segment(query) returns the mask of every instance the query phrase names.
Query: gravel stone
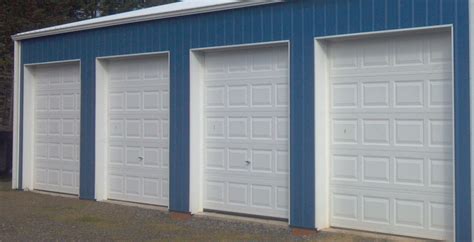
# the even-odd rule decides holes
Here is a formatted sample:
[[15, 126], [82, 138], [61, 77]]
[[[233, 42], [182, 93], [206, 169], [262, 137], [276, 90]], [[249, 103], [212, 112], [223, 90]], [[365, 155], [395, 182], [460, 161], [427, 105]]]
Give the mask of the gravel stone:
[[22, 192], [10, 190], [11, 184], [8, 179], [0, 178], [0, 241], [143, 241], [352, 241], [407, 241], [411, 238], [398, 237], [346, 230], [331, 229], [322, 231], [306, 237], [296, 237], [291, 234], [291, 229], [286, 226], [282, 226], [264, 223], [244, 221], [228, 218], [205, 216], [194, 216], [188, 221], [178, 221], [172, 220], [167, 212], [156, 209], [143, 208], [102, 202], [88, 201], [32, 192]]

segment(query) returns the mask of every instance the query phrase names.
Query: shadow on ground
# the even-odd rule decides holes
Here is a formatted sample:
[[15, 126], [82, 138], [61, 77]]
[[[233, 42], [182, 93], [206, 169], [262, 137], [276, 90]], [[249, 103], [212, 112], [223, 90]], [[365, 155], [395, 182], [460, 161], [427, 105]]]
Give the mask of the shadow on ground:
[[195, 216], [189, 221], [178, 221], [172, 220], [167, 212], [157, 210], [99, 202], [87, 201], [76, 199], [29, 192], [11, 191], [10, 178], [0, 178], [0, 241], [77, 240], [110, 240], [133, 241], [301, 241], [407, 241], [409, 238], [399, 238], [374, 234], [340, 230], [333, 230], [323, 231], [309, 237], [294, 237], [286, 226], [282, 226], [218, 218]]

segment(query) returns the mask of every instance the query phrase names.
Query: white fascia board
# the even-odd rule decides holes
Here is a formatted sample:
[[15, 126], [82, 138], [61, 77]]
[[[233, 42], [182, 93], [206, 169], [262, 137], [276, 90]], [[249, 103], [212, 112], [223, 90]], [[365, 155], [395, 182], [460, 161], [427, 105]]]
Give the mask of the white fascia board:
[[[107, 27], [146, 21], [169, 18], [220, 11], [268, 4], [280, 2], [284, 0], [264, 0], [246, 1], [222, 0], [220, 1], [215, 1], [211, 4], [207, 1], [208, 4], [196, 4], [200, 1], [197, 0], [194, 7], [185, 7], [173, 9], [166, 11], [161, 10], [161, 8], [171, 6], [172, 4], [163, 5], [152, 8], [133, 11], [125, 13], [119, 14], [67, 24], [21, 33], [12, 36], [12, 40], [22, 40], [60, 34], [87, 30]], [[188, 2], [184, 2], [180, 3], [175, 3], [173, 5], [187, 4], [191, 4]]]

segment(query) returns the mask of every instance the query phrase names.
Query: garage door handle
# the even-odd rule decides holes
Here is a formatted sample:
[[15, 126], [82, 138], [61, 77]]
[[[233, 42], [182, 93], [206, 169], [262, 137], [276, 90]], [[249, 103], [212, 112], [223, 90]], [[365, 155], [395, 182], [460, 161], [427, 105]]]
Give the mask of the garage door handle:
[[141, 161], [145, 160], [144, 159], [144, 157], [141, 157], [141, 156], [137, 158]]
[[251, 164], [251, 162], [247, 160], [248, 161], [244, 161], [248, 164], [246, 165], [249, 165]]

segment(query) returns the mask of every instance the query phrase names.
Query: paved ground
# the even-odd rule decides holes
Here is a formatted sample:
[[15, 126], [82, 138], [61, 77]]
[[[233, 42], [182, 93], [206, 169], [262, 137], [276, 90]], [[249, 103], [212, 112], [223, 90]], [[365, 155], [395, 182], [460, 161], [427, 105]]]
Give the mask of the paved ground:
[[352, 231], [331, 229], [327, 231], [323, 231], [309, 237], [297, 237], [293, 236], [287, 226], [276, 223], [260, 223], [231, 219], [221, 216], [195, 216], [189, 221], [178, 221], [172, 220], [167, 212], [156, 209], [145, 208], [100, 202], [84, 201], [74, 198], [68, 198], [37, 193], [12, 191], [8, 180], [0, 178], [0, 241], [47, 241], [58, 240], [62, 241], [79, 240], [100, 240], [143, 241], [301, 241], [305, 240], [312, 241], [407, 241], [410, 239]]

